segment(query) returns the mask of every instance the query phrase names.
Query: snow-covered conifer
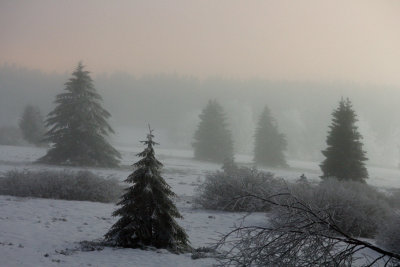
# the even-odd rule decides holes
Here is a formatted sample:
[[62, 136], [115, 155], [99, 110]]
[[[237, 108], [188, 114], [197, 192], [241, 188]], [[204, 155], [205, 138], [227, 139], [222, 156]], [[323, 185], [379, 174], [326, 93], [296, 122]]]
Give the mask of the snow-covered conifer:
[[57, 95], [55, 102], [57, 105], [54, 110], [49, 113], [46, 121], [46, 125], [49, 129], [46, 134], [46, 140], [52, 144], [52, 146], [45, 156], [39, 159], [39, 162], [54, 164], [96, 166], [111, 167], [118, 166], [120, 155], [118, 151], [110, 145], [107, 139], [109, 133], [113, 133], [113, 130], [106, 120], [110, 117], [110, 113], [101, 106], [102, 98], [95, 89], [91, 78], [88, 71], [85, 71], [81, 62], [73, 73], [72, 76], [66, 84], [65, 92]]
[[135, 171], [127, 177], [126, 182], [131, 184], [117, 205], [122, 206], [114, 212], [112, 216], [120, 216], [119, 220], [116, 222], [105, 236], [107, 241], [116, 246], [136, 248], [144, 248], [147, 246], [153, 246], [157, 248], [165, 248], [177, 252], [183, 251], [189, 248], [189, 244], [188, 237], [183, 228], [178, 225], [175, 218], [182, 218], [171, 198], [175, 196], [170, 187], [161, 176], [160, 171], [163, 164], [156, 159], [153, 145], [158, 144], [153, 141], [152, 129], [149, 133], [146, 141], [140, 141], [147, 147], [136, 156], [142, 157], [138, 162], [134, 163]]

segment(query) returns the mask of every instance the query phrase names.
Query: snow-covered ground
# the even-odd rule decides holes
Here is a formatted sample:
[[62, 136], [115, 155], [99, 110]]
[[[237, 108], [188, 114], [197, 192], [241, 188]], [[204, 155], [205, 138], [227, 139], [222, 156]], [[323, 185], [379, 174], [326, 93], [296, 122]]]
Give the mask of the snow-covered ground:
[[[164, 250], [146, 251], [135, 249], [119, 249], [105, 248], [99, 251], [81, 251], [76, 249], [81, 241], [90, 241], [101, 238], [116, 220], [109, 215], [115, 208], [113, 204], [104, 204], [91, 202], [20, 198], [5, 196], [0, 196], [0, 266], [52, 266], [56, 265], [69, 266], [211, 266], [215, 261], [211, 259], [192, 260], [190, 254], [175, 255]], [[239, 222], [244, 214], [240, 214], [194, 210], [180, 202], [178, 206], [185, 219], [179, 222], [186, 230], [194, 247], [205, 246], [214, 240], [219, 232], [224, 232], [235, 222]], [[259, 214], [250, 218], [261, 220], [265, 218]]]
[[[200, 162], [192, 159], [194, 152], [187, 150], [174, 150], [155, 147], [157, 157], [161, 160], [164, 165], [164, 173], [172, 178], [170, 182], [187, 183], [197, 183], [197, 178], [204, 178], [204, 173], [215, 171], [222, 167], [218, 164]], [[46, 154], [46, 148], [7, 146], [0, 146], [0, 172], [21, 168], [30, 169], [63, 169], [64, 167], [47, 166], [32, 163], [37, 159]], [[277, 176], [289, 180], [297, 180], [302, 174], [306, 174], [307, 178], [316, 181], [320, 181], [319, 176], [322, 174], [319, 167], [319, 162], [304, 161], [296, 160], [288, 160], [289, 169], [259, 168], [273, 173]], [[396, 168], [373, 166], [367, 166], [369, 174], [368, 184], [381, 188], [400, 188], [400, 169]], [[105, 169], [99, 168], [90, 170], [104, 176], [113, 175], [122, 180], [130, 173], [130, 165], [138, 160], [136, 154], [143, 149], [140, 147], [115, 147], [121, 152], [122, 156], [121, 165], [123, 165], [123, 169]], [[252, 162], [251, 156], [247, 155], [236, 155], [235, 158], [237, 162], [251, 166]], [[189, 192], [178, 190], [173, 187], [179, 195], [188, 193]]]
[[[8, 196], [0, 196], [0, 266], [55, 266], [59, 265], [68, 266], [211, 266], [216, 262], [213, 258], [192, 260], [190, 254], [175, 255], [164, 250], [146, 251], [136, 249], [119, 249], [105, 248], [101, 250], [83, 251], [77, 249], [80, 241], [92, 241], [101, 238], [115, 221], [110, 215], [116, 207], [112, 204], [106, 204], [90, 202], [24, 198], [20, 198]], [[206, 174], [221, 168], [218, 164], [200, 162], [192, 160], [192, 151], [170, 150], [156, 147], [156, 155], [164, 164], [163, 174], [167, 181], [178, 196], [177, 205], [184, 218], [178, 222], [186, 229], [193, 247], [207, 246], [215, 240], [219, 234], [226, 232], [235, 224], [241, 223], [244, 213], [218, 212], [194, 209], [191, 203], [196, 190], [196, 186], [202, 182]], [[0, 146], [0, 172], [16, 169], [38, 170], [43, 169], [65, 169], [61, 167], [33, 164], [34, 161], [45, 154], [46, 148]], [[289, 161], [290, 169], [267, 169], [278, 176], [291, 180], [297, 179], [303, 173], [311, 180], [319, 181], [320, 171], [316, 162]], [[122, 165], [121, 169], [84, 168], [105, 177], [112, 176], [123, 181], [131, 171], [130, 165], [137, 160], [136, 154], [142, 148], [130, 147], [117, 147], [122, 153]], [[384, 188], [393, 187], [400, 188], [400, 170], [375, 167], [369, 167], [370, 178], [367, 183]], [[246, 217], [246, 223], [261, 223], [266, 221], [265, 215], [258, 213]], [[251, 157], [239, 154], [236, 158], [239, 163], [251, 164]], [[71, 168], [77, 170], [83, 168]]]
[[[0, 266], [54, 266], [58, 265], [69, 266], [212, 266], [215, 262], [214, 258], [191, 260], [191, 254], [176, 255], [164, 250], [148, 251], [129, 249], [119, 249], [105, 248], [99, 251], [82, 251], [77, 249], [80, 241], [91, 241], [102, 238], [115, 221], [111, 214], [116, 207], [112, 204], [77, 201], [68, 201], [44, 199], [20, 198], [8, 196], [0, 196]], [[167, 181], [178, 195], [177, 205], [184, 218], [178, 222], [187, 230], [192, 247], [206, 246], [215, 241], [220, 233], [224, 233], [235, 224], [241, 223], [243, 218], [246, 214], [240, 213], [218, 212], [193, 209], [191, 201], [197, 185], [203, 180], [206, 173], [220, 168], [218, 164], [202, 163], [191, 160], [186, 151], [170, 151], [156, 150], [158, 157], [165, 165], [163, 174]], [[40, 170], [45, 169], [65, 169], [65, 167], [52, 166], [33, 164], [33, 161], [45, 154], [46, 150], [42, 148], [26, 147], [0, 146], [0, 172], [16, 169]], [[72, 169], [87, 169], [104, 177], [111, 176], [123, 181], [131, 171], [128, 166], [138, 159], [135, 156], [139, 149], [127, 149], [119, 148], [123, 156], [122, 165], [129, 165], [118, 169], [88, 168], [68, 168]], [[249, 222], [265, 222], [265, 214], [254, 214], [245, 219]]]

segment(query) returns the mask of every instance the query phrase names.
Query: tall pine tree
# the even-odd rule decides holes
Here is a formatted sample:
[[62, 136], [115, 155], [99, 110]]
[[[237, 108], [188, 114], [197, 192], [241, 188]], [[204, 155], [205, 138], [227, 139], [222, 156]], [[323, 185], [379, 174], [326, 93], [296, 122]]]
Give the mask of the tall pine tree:
[[195, 133], [193, 145], [195, 158], [201, 160], [212, 161], [222, 163], [226, 160], [233, 158], [233, 145], [231, 133], [226, 122], [226, 119], [221, 105], [215, 100], [210, 100], [199, 116], [201, 120]]
[[101, 106], [102, 99], [95, 89], [91, 78], [88, 71], [85, 71], [81, 62], [73, 73], [72, 76], [65, 85], [65, 92], [57, 95], [55, 102], [57, 105], [54, 110], [49, 113], [46, 121], [46, 125], [49, 129], [46, 134], [46, 140], [52, 144], [52, 146], [45, 156], [39, 159], [39, 162], [54, 164], [94, 166], [113, 167], [118, 165], [120, 156], [119, 152], [111, 146], [107, 140], [108, 134], [114, 132], [107, 121], [111, 114]]
[[333, 177], [342, 180], [352, 180], [364, 182], [364, 179], [368, 178], [368, 173], [364, 163], [367, 159], [363, 150], [361, 141], [362, 137], [359, 132], [355, 124], [357, 119], [351, 103], [349, 99], [345, 100], [342, 98], [337, 109], [332, 114], [333, 117], [331, 126], [326, 140], [328, 147], [321, 153], [326, 157], [320, 166], [323, 173], [322, 178]]
[[132, 184], [126, 191], [118, 205], [122, 206], [112, 214], [121, 218], [116, 222], [105, 236], [107, 241], [116, 246], [136, 248], [144, 248], [147, 246], [153, 246], [157, 248], [166, 248], [177, 252], [184, 251], [189, 248], [187, 235], [184, 230], [177, 223], [174, 218], [182, 218], [182, 217], [171, 199], [175, 195], [163, 178], [160, 173], [162, 165], [155, 157], [153, 145], [158, 144], [153, 141], [152, 129], [150, 130], [146, 141], [141, 141], [146, 147], [143, 152], [137, 154], [141, 159], [133, 165], [136, 169], [124, 182]]
[[275, 119], [271, 115], [270, 109], [266, 106], [263, 111], [259, 118], [258, 124], [256, 130], [255, 136], [254, 157], [254, 162], [261, 165], [275, 167], [279, 166], [286, 167], [287, 165], [285, 158], [284, 151], [287, 147], [287, 143], [284, 134], [279, 133]]

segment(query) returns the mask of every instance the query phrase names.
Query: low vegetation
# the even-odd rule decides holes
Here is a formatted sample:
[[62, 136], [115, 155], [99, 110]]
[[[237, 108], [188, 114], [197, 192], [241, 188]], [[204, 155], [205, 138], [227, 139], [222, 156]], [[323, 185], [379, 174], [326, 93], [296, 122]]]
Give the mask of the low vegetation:
[[329, 210], [331, 219], [343, 231], [357, 237], [373, 237], [377, 232], [379, 225], [383, 223], [390, 212], [390, 206], [386, 195], [380, 192], [376, 189], [364, 183], [349, 181], [340, 181], [333, 178], [328, 178], [316, 185], [312, 185], [308, 183], [297, 183], [289, 185], [289, 189], [291, 194], [314, 209], [321, 210]]
[[121, 194], [123, 189], [116, 179], [112, 178], [105, 178], [99, 177], [88, 171], [80, 171], [76, 172], [64, 170], [62, 171], [54, 171], [46, 170], [42, 171], [15, 170], [4, 173], [0, 179], [0, 194], [22, 197], [30, 197], [47, 198], [69, 200], [91, 201], [98, 202], [115, 202]]
[[[207, 209], [231, 211], [270, 211], [279, 217], [280, 208], [271, 209], [271, 204], [263, 200], [271, 196], [287, 192], [311, 207], [320, 210], [329, 210], [332, 220], [345, 232], [357, 237], [372, 237], [378, 232], [378, 226], [384, 222], [390, 212], [391, 208], [387, 196], [367, 184], [353, 181], [340, 181], [333, 178], [325, 179], [318, 184], [310, 184], [305, 177], [294, 184], [275, 178], [273, 174], [261, 172], [253, 168], [239, 167], [234, 164], [224, 166], [223, 170], [207, 175], [205, 181], [199, 188], [195, 203], [201, 207]], [[280, 203], [286, 204], [289, 200], [283, 195], [274, 199]]]
[[391, 190], [389, 195], [388, 198], [390, 205], [395, 209], [400, 209], [400, 189], [395, 189]]
[[398, 210], [397, 213], [392, 214], [392, 215], [389, 219], [384, 222], [382, 226], [381, 226], [376, 239], [378, 244], [387, 250], [400, 255], [400, 213]]
[[[400, 260], [398, 227], [400, 220], [398, 215], [393, 215], [393, 210], [386, 195], [363, 183], [351, 181], [342, 181], [332, 178], [327, 178], [318, 184], [310, 184], [305, 177], [294, 183], [284, 183], [273, 178], [272, 174], [268, 174], [269, 179], [256, 179], [265, 175], [253, 169], [239, 168], [232, 173], [231, 167], [223, 170], [207, 176], [205, 183], [200, 187], [201, 191], [197, 201], [206, 208], [238, 210], [242, 211], [269, 210], [264, 224], [250, 225], [239, 225], [231, 231], [223, 236], [217, 246], [221, 254], [218, 257], [222, 266], [238, 265], [244, 266], [352, 266], [365, 252], [372, 251], [377, 254], [372, 254], [364, 259], [365, 264], [359, 266], [373, 266], [381, 264], [387, 266], [398, 266]], [[377, 238], [378, 246], [364, 238]], [[250, 176], [250, 183], [243, 182]], [[218, 200], [218, 195], [225, 197]]]
[[254, 168], [240, 167], [234, 164], [224, 164], [223, 171], [219, 171], [210, 174], [205, 177], [205, 182], [199, 186], [197, 195], [195, 199], [195, 204], [205, 209], [231, 211], [267, 211], [271, 209], [269, 204], [252, 197], [248, 197], [247, 195], [252, 194], [266, 196], [275, 192], [283, 187], [283, 181], [276, 179], [272, 173], [267, 173], [261, 172]]
[[386, 231], [386, 239], [378, 246], [366, 239], [351, 235], [340, 226], [341, 221], [334, 218], [336, 206], [323, 207], [305, 202], [289, 191], [265, 198], [259, 197], [259, 199], [269, 203], [274, 207], [273, 212], [268, 215], [269, 220], [263, 225], [239, 225], [222, 237], [218, 245], [222, 251], [221, 266], [353, 266], [400, 266], [400, 254], [398, 254], [398, 240], [390, 236], [397, 231], [399, 221], [391, 221], [391, 231]]

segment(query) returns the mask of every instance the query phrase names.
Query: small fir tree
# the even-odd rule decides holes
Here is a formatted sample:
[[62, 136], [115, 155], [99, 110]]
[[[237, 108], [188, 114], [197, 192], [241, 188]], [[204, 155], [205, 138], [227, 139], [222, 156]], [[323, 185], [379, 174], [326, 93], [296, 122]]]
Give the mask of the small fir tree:
[[337, 109], [332, 114], [333, 118], [327, 138], [327, 143], [328, 147], [321, 152], [325, 157], [325, 159], [320, 166], [323, 173], [322, 178], [335, 177], [341, 180], [351, 180], [364, 182], [364, 179], [368, 178], [368, 173], [364, 163], [367, 159], [363, 150], [361, 141], [362, 137], [355, 124], [357, 119], [351, 103], [349, 99], [345, 100], [342, 98]]
[[24, 110], [21, 118], [19, 122], [19, 127], [22, 133], [24, 139], [30, 143], [38, 146], [44, 144], [44, 136], [45, 130], [43, 118], [40, 112], [39, 108], [31, 105], [27, 105]]
[[259, 118], [258, 125], [256, 129], [255, 136], [254, 158], [254, 162], [261, 165], [275, 167], [279, 166], [284, 167], [288, 166], [285, 159], [284, 150], [286, 150], [287, 144], [285, 136], [278, 131], [277, 124], [273, 117], [271, 115], [269, 108], [266, 106], [263, 111]]
[[66, 84], [65, 92], [57, 95], [55, 102], [58, 106], [47, 116], [46, 125], [49, 129], [46, 134], [46, 140], [52, 143], [52, 146], [45, 156], [38, 160], [39, 162], [55, 164], [97, 166], [114, 167], [118, 165], [120, 156], [119, 152], [110, 145], [107, 139], [109, 133], [114, 133], [107, 121], [111, 114], [101, 106], [102, 99], [95, 89], [91, 78], [88, 71], [85, 71], [81, 62], [73, 73], [72, 76]]
[[228, 130], [225, 116], [222, 108], [216, 100], [210, 100], [199, 116], [201, 120], [195, 133], [193, 145], [194, 151], [194, 157], [199, 160], [214, 161], [222, 164], [226, 159], [233, 159], [233, 144], [230, 130]]
[[135, 248], [144, 248], [147, 246], [153, 246], [157, 248], [165, 248], [177, 252], [186, 251], [189, 247], [188, 237], [183, 228], [178, 225], [174, 218], [182, 218], [171, 198], [176, 196], [160, 174], [160, 170], [162, 165], [155, 157], [153, 145], [158, 144], [153, 141], [152, 129], [149, 133], [146, 141], [141, 141], [146, 147], [143, 152], [137, 154], [141, 159], [133, 165], [137, 169], [124, 181], [133, 185], [126, 189], [126, 192], [117, 205], [122, 206], [112, 214], [121, 218], [116, 222], [105, 236], [106, 240], [113, 245], [117, 246]]

